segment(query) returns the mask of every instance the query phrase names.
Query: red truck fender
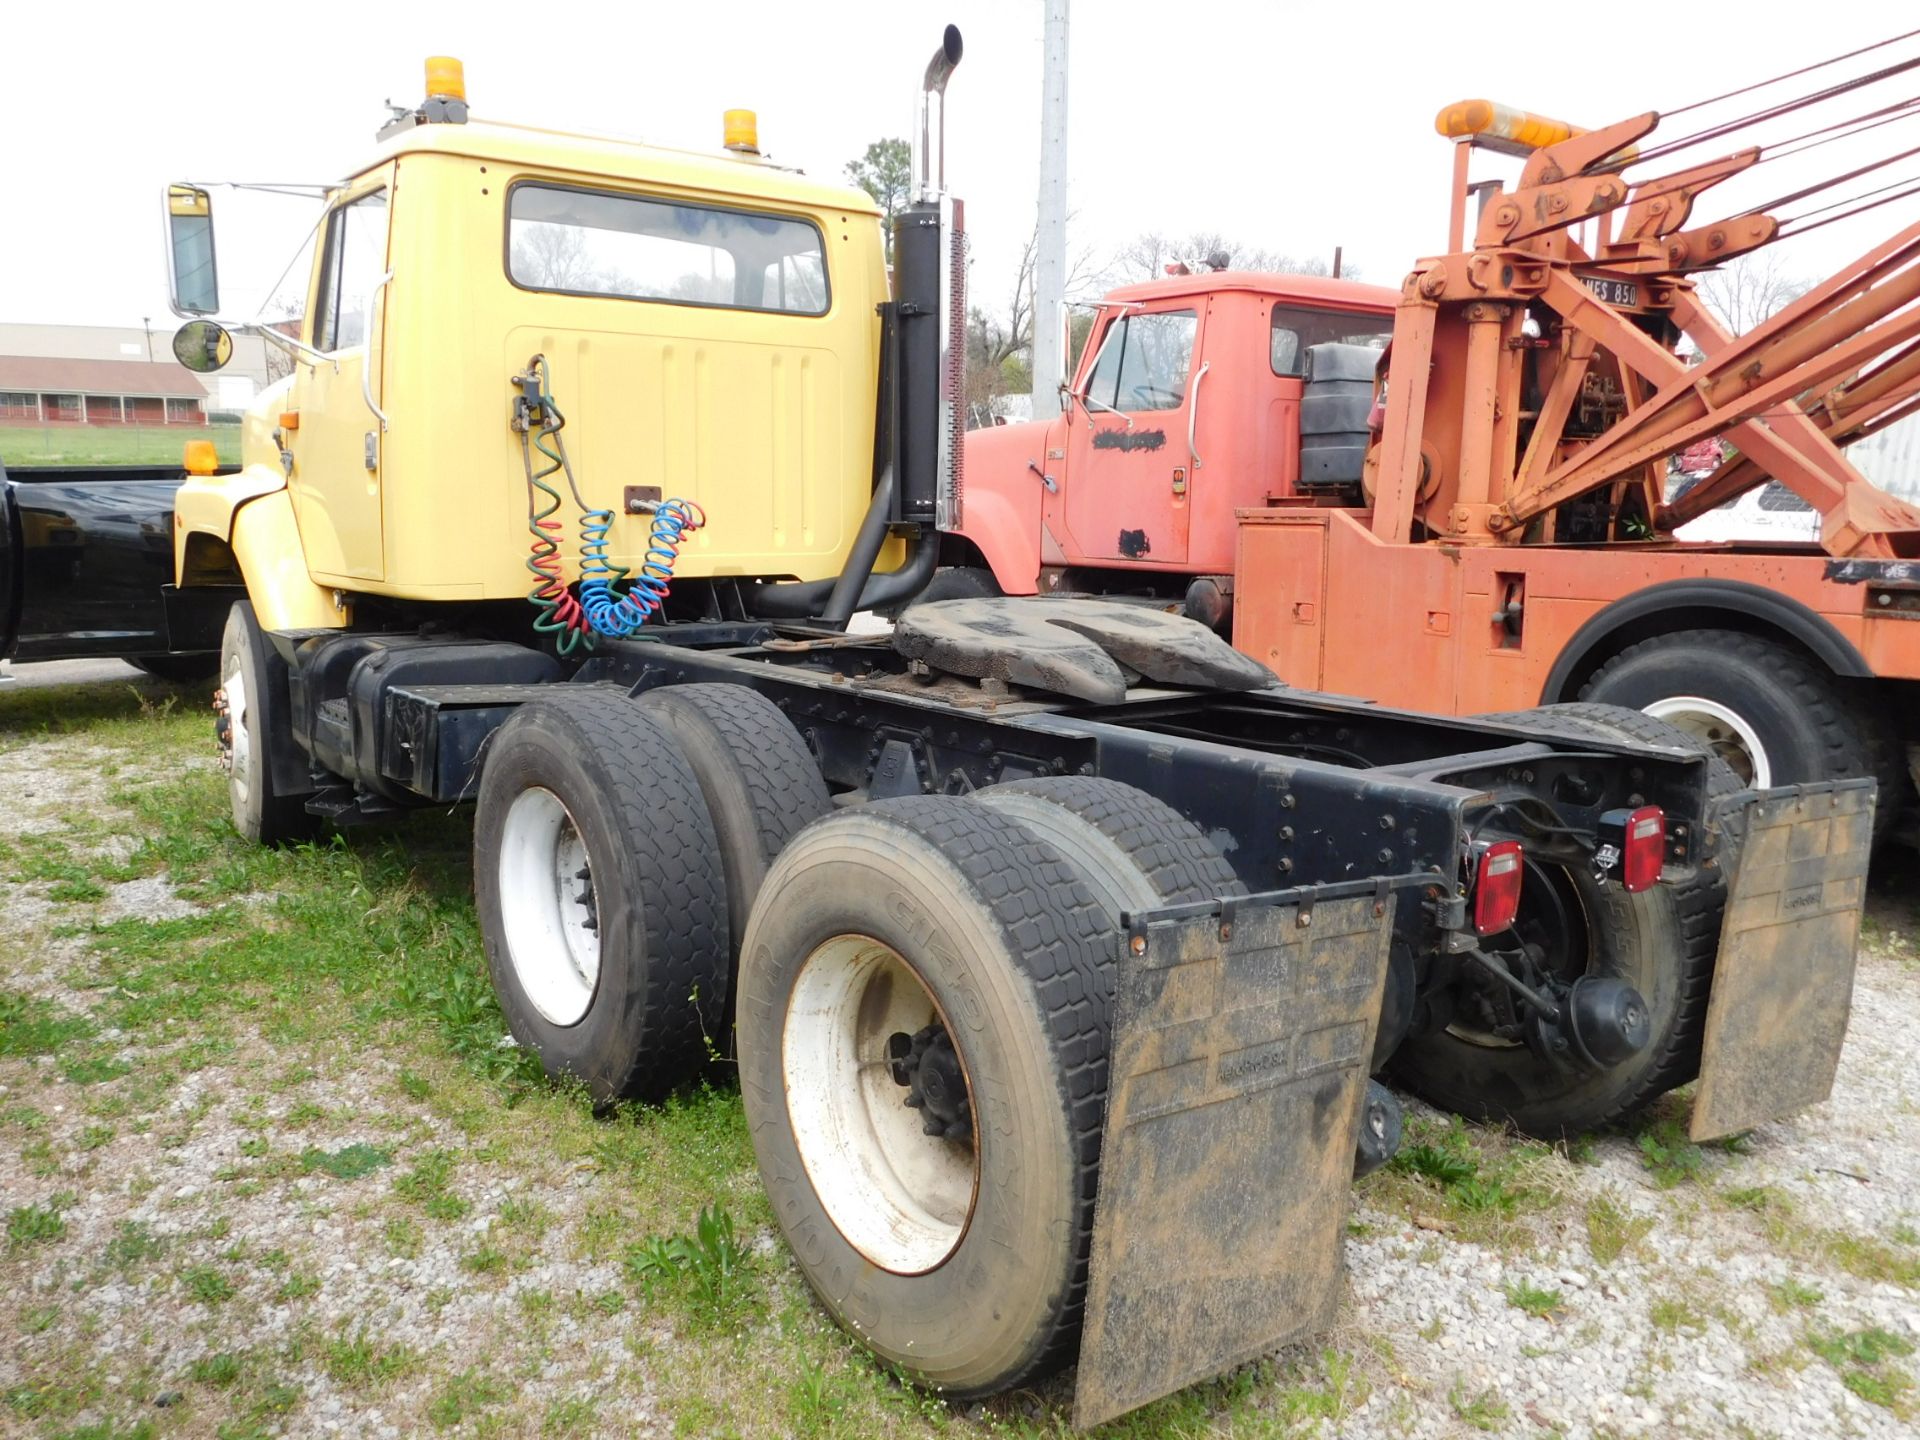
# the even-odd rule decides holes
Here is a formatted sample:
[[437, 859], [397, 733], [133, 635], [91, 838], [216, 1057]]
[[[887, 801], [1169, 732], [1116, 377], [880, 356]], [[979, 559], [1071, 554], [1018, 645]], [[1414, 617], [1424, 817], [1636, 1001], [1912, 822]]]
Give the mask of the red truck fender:
[[1049, 473], [1058, 481], [1061, 462], [1048, 462], [1049, 432], [1061, 426], [1033, 422], [972, 430], [965, 435], [963, 497], [959, 522], [953, 531], [977, 547], [1004, 594], [1029, 595], [1037, 592], [1043, 500]]

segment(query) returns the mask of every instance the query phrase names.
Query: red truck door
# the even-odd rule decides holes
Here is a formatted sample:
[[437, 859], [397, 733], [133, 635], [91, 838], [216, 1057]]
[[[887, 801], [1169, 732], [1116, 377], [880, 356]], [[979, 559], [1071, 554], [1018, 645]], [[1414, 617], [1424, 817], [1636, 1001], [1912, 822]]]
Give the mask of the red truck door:
[[1068, 558], [1179, 568], [1187, 558], [1194, 389], [1204, 379], [1204, 367], [1196, 368], [1203, 306], [1191, 296], [1143, 308], [1128, 307], [1114, 316], [1100, 338], [1100, 349], [1069, 415], [1065, 482], [1058, 503], [1076, 553]]

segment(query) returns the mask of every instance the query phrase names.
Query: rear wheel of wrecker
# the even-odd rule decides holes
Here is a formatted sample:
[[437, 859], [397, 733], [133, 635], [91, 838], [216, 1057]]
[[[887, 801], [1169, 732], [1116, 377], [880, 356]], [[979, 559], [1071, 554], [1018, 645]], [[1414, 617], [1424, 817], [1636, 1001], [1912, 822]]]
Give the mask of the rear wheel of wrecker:
[[805, 1276], [836, 1319], [889, 1362], [955, 1397], [985, 1395], [1027, 1382], [1069, 1360], [1079, 1335], [1105, 1097], [1112, 921], [1069, 857], [1010, 818], [969, 798], [921, 797], [875, 804], [824, 819], [798, 835], [772, 867], [752, 916], [742, 953], [737, 1024], [743, 1098], [761, 1173], [780, 1224]]
[[266, 640], [249, 601], [233, 605], [224, 629], [218, 667], [221, 683], [215, 697], [216, 727], [222, 763], [228, 774], [231, 815], [236, 828], [246, 839], [261, 845], [281, 845], [313, 837], [319, 823], [305, 811], [305, 796], [281, 794], [275, 787], [271, 759], [271, 737], [286, 734], [285, 696], [274, 688]]
[[1582, 700], [1639, 710], [1681, 729], [1697, 744], [1727, 763], [1744, 784], [1757, 788], [1866, 776], [1876, 778], [1882, 791], [1876, 827], [1882, 834], [1897, 819], [1910, 786], [1902, 750], [1888, 715], [1858, 683], [1840, 678], [1799, 649], [1768, 637], [1726, 630], [1695, 630], [1658, 635], [1630, 646], [1608, 660], [1581, 689]]
[[723, 1033], [725, 984], [729, 951], [726, 896], [712, 822], [692, 768], [671, 733], [624, 694], [613, 688], [556, 686], [554, 696], [526, 704], [497, 731], [485, 755], [474, 827], [475, 897], [493, 985], [515, 1040], [536, 1052], [549, 1076], [576, 1078], [600, 1101], [658, 1093], [692, 1072]]
[[[1430, 1103], [1477, 1118], [1505, 1118], [1529, 1133], [1550, 1137], [1616, 1124], [1695, 1076], [1724, 895], [1722, 869], [1703, 870], [1695, 879], [1629, 895], [1615, 880], [1601, 885], [1588, 869], [1528, 859], [1516, 926], [1483, 942], [1490, 952], [1526, 953], [1541, 970], [1565, 985], [1585, 975], [1618, 979], [1632, 986], [1645, 1002], [1648, 1039], [1641, 1051], [1601, 1070], [1548, 1059], [1509, 1032], [1521, 1015], [1509, 996], [1491, 981], [1468, 990], [1447, 1023], [1409, 1039], [1397, 1053], [1392, 1067], [1399, 1078]], [[1581, 703], [1479, 717], [1516, 725], [1699, 751], [1699, 741], [1667, 722], [1621, 706]], [[1716, 758], [1709, 770], [1709, 805], [1744, 788], [1734, 772]]]

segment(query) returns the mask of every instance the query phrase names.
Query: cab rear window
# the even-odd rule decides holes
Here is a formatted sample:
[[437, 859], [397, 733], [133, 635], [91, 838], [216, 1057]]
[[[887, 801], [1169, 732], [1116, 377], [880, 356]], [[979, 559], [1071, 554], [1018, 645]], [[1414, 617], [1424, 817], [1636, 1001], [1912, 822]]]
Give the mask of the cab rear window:
[[507, 267], [509, 278], [522, 289], [811, 316], [827, 313], [829, 294], [821, 232], [810, 222], [792, 217], [690, 204], [627, 194], [523, 182], [512, 187], [508, 203]]
[[1276, 376], [1303, 377], [1307, 348], [1323, 343], [1334, 342], [1383, 348], [1392, 334], [1392, 314], [1369, 315], [1364, 313], [1324, 310], [1278, 304], [1273, 308], [1270, 347], [1271, 369]]

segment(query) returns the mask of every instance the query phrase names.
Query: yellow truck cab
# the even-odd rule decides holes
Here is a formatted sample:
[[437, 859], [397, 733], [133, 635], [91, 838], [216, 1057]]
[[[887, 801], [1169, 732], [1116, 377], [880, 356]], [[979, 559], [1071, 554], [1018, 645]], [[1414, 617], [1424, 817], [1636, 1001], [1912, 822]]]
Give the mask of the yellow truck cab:
[[[510, 381], [543, 354], [578, 485], [590, 505], [615, 512], [607, 547], [613, 563], [639, 568], [652, 524], [642, 502], [678, 496], [698, 506], [707, 523], [683, 539], [675, 576], [825, 579], [840, 574], [870, 498], [886, 263], [879, 215], [868, 196], [770, 164], [758, 153], [750, 114], [730, 112], [729, 149], [714, 155], [467, 119], [458, 78], [441, 63], [428, 78], [442, 93], [386, 129], [373, 159], [330, 193], [319, 229], [292, 375], [260, 396], [248, 418], [239, 475], [192, 478], [179, 495], [175, 544], [183, 584], [243, 577], [264, 628], [345, 626], [357, 596], [443, 601], [511, 600], [528, 594], [528, 488]], [[186, 208], [211, 223], [210, 199], [194, 186]], [[881, 568], [899, 563], [895, 540]]]

